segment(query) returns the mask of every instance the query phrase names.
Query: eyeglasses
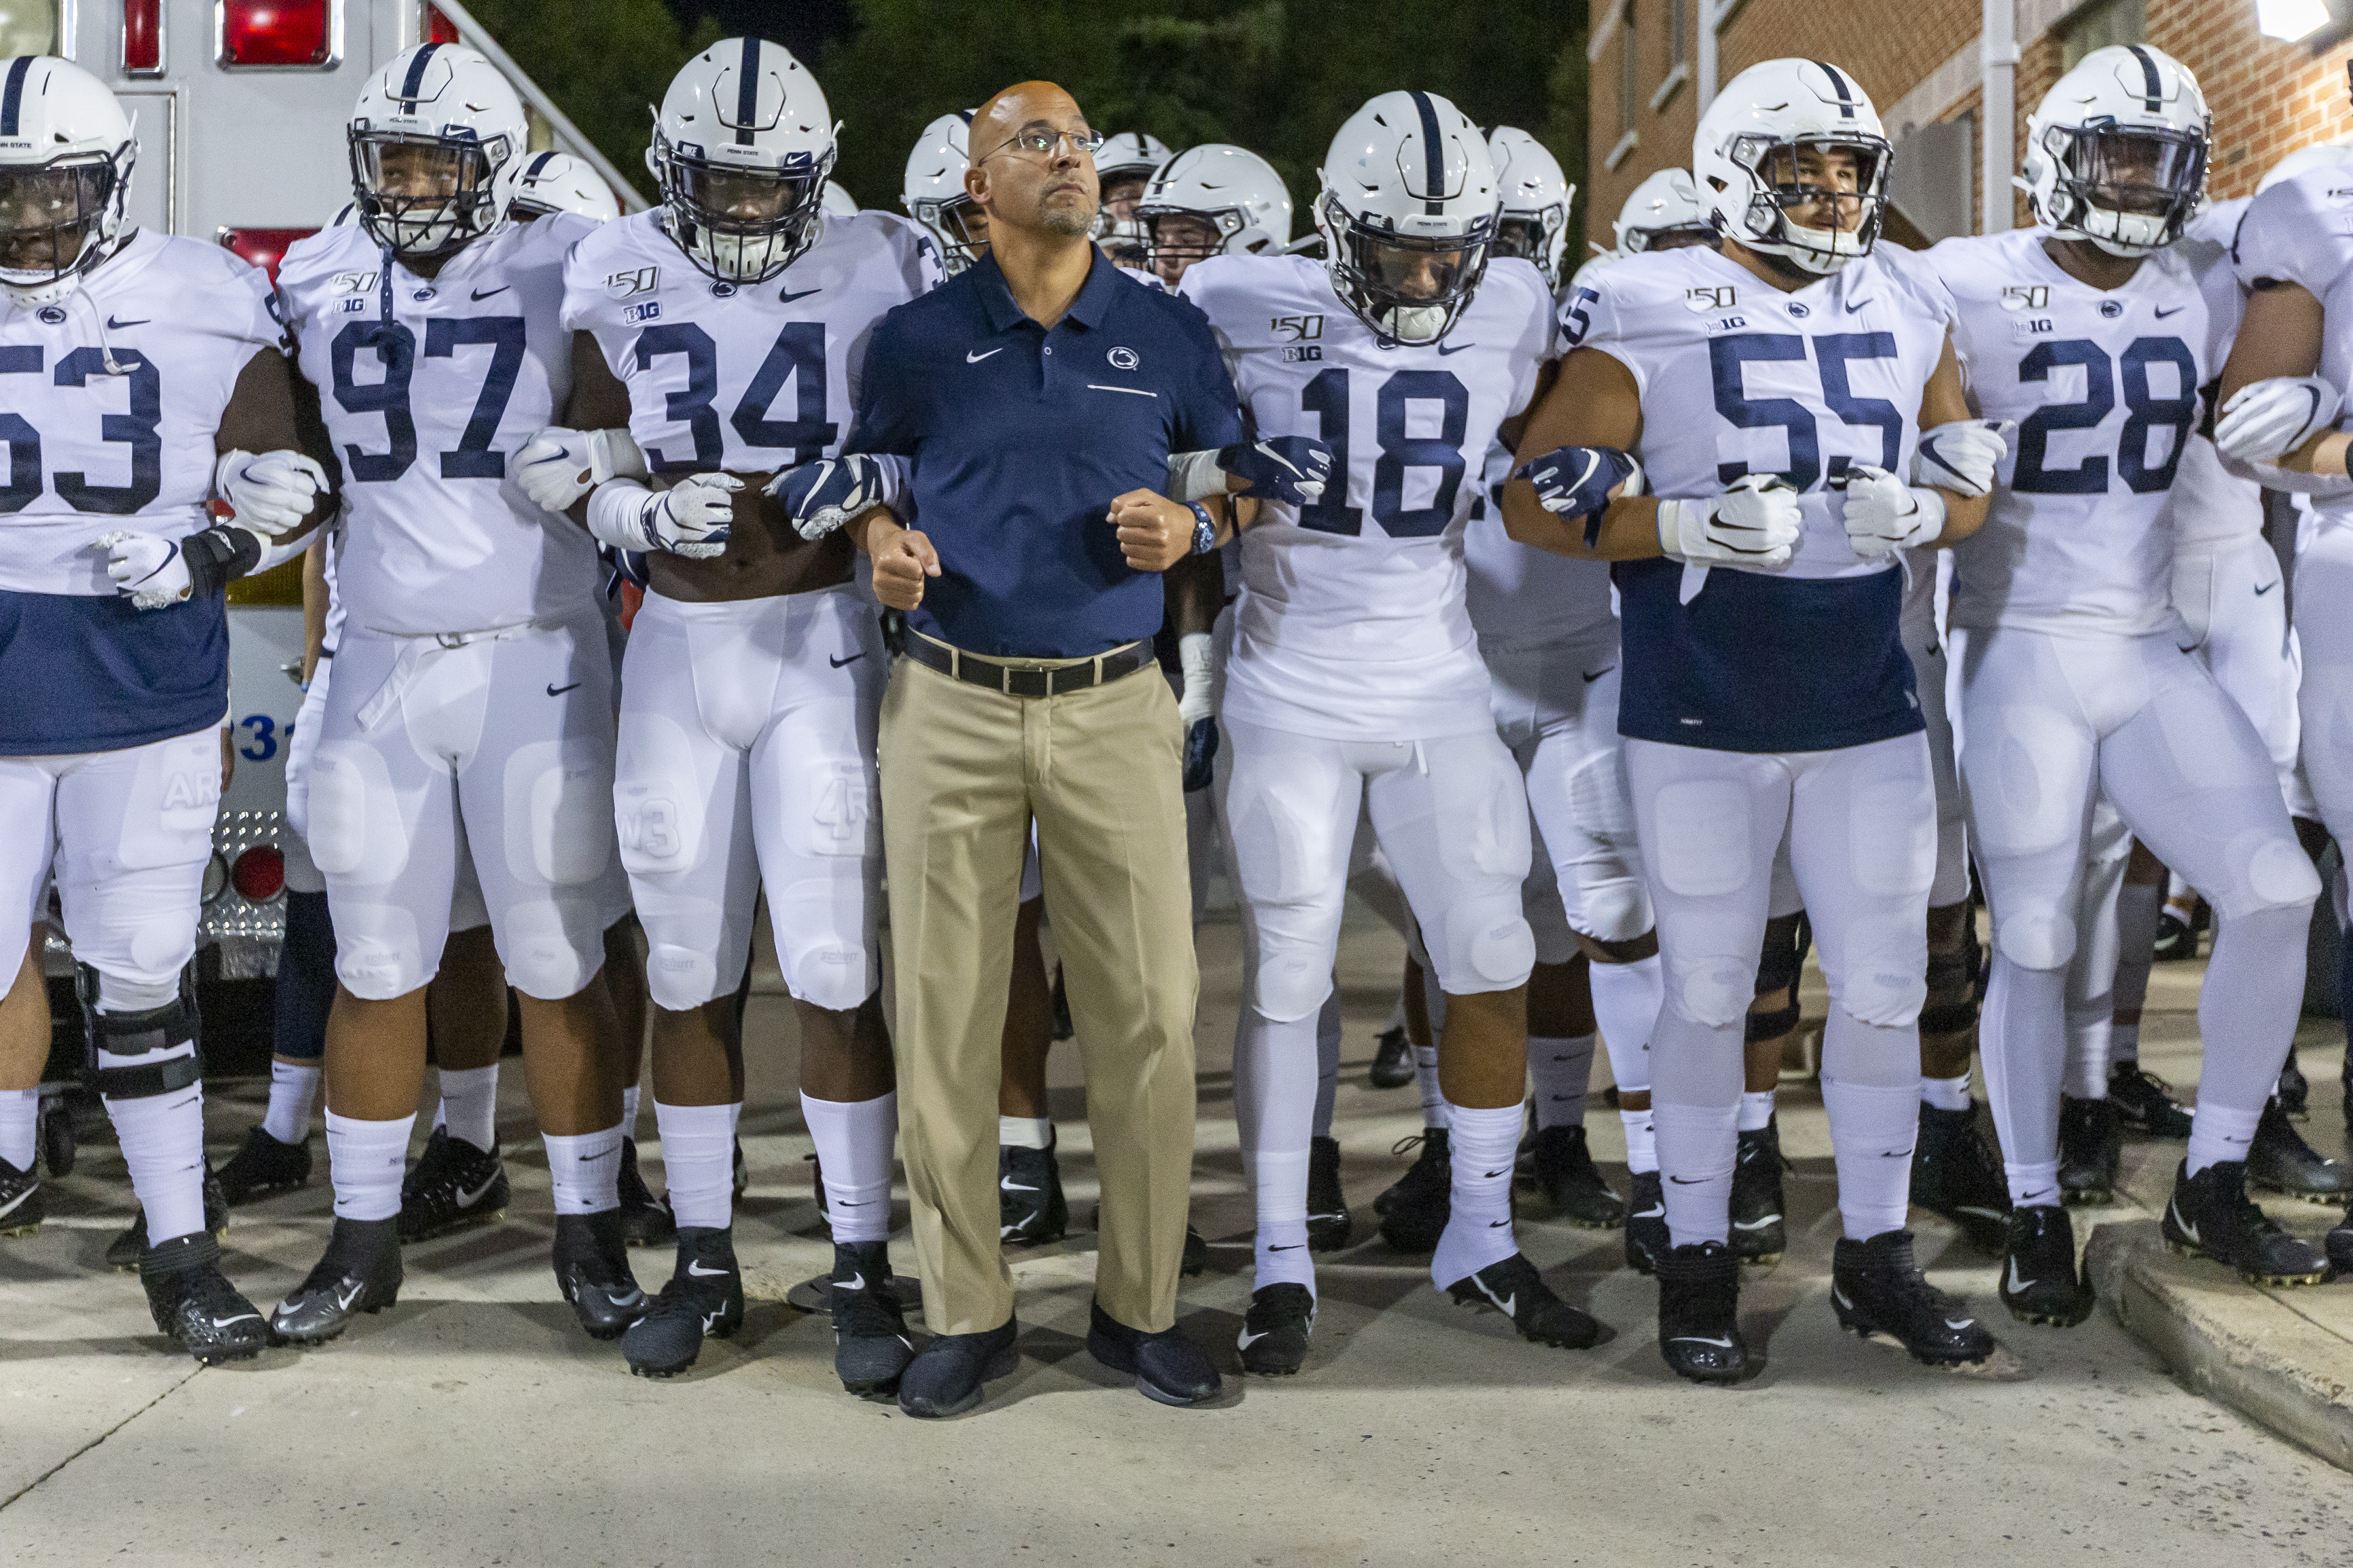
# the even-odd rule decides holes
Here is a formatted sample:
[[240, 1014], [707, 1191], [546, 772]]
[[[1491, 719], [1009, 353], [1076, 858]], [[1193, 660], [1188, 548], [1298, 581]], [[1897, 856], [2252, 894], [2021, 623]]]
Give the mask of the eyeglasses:
[[1081, 132], [1036, 131], [1023, 132], [999, 146], [997, 152], [1013, 149], [1031, 157], [1050, 158], [1061, 143], [1067, 142], [1073, 151], [1092, 157], [1108, 140], [1103, 133], [1091, 131]]

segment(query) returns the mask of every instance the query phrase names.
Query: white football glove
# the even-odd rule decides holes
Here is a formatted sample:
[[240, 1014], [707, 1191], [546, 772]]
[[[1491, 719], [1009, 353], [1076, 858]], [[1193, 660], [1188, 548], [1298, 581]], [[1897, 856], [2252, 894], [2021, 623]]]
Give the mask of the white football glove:
[[318, 495], [330, 488], [322, 467], [306, 455], [281, 449], [258, 454], [233, 449], [219, 456], [215, 473], [215, 493], [233, 509], [238, 524], [268, 539], [299, 526], [308, 516]]
[[1915, 485], [1932, 486], [1970, 498], [1987, 496], [1992, 489], [1999, 463], [2007, 453], [2009, 437], [2017, 426], [2013, 421], [1969, 420], [1944, 424], [1920, 432], [1911, 479]]
[[1212, 636], [1205, 633], [1189, 633], [1179, 636], [1178, 646], [1183, 693], [1176, 709], [1181, 721], [1188, 728], [1197, 721], [1215, 716], [1217, 703]]
[[642, 479], [649, 473], [641, 452], [626, 429], [606, 429], [585, 432], [553, 426], [536, 434], [512, 459], [517, 483], [535, 504], [551, 512], [563, 513], [596, 486], [615, 477]]
[[93, 543], [107, 552], [107, 572], [120, 594], [130, 595], [137, 610], [162, 609], [189, 598], [193, 592], [193, 576], [178, 540], [125, 531], [114, 531], [100, 536]]
[[642, 553], [660, 550], [690, 559], [712, 559], [723, 554], [730, 533], [733, 495], [743, 488], [743, 479], [725, 473], [697, 473], [683, 478], [659, 494], [634, 480], [617, 478], [597, 487], [591, 494], [587, 516], [590, 533], [601, 542], [620, 550]]
[[1881, 559], [1898, 550], [1928, 544], [1940, 535], [1946, 521], [1946, 506], [1942, 494], [1935, 489], [1909, 487], [1887, 470], [1870, 465], [1851, 465], [1836, 487], [1843, 491], [1842, 521], [1854, 553], [1864, 560]]
[[2334, 425], [2343, 399], [2336, 388], [2317, 376], [2269, 378], [2247, 384], [2223, 405], [2213, 435], [2214, 445], [2224, 456], [2247, 461], [2268, 462], [2303, 444], [2315, 434]]
[[1659, 530], [1663, 552], [1672, 559], [1702, 565], [1734, 564], [1772, 568], [1788, 563], [1802, 531], [1798, 495], [1778, 475], [1751, 473], [1737, 479], [1723, 494], [1703, 500], [1662, 500], [1659, 509]]

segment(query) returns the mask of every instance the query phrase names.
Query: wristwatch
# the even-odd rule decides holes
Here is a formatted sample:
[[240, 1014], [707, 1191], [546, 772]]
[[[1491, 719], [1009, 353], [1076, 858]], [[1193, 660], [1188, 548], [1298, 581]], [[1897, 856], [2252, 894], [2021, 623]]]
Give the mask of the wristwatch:
[[1204, 505], [1196, 500], [1188, 504], [1197, 521], [1194, 531], [1190, 553], [1206, 554], [1216, 548], [1217, 525], [1215, 520]]

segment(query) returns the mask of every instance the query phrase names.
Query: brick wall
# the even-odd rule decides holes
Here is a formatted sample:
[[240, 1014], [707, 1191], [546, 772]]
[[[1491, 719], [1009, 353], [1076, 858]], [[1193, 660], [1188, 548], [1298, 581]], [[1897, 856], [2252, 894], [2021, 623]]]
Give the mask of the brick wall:
[[[2180, 59], [2199, 79], [2213, 112], [2213, 151], [2210, 189], [2217, 200], [2249, 194], [2263, 173], [2287, 153], [2312, 143], [2353, 137], [2346, 73], [2353, 42], [2320, 52], [2261, 37], [2255, 28], [2255, 0], [2144, 0], [2148, 42]], [[1748, 0], [1719, 36], [1719, 82], [1758, 60], [1792, 55], [1828, 59], [1851, 74], [1885, 114], [1957, 51], [1974, 48], [1980, 17], [1980, 0]], [[1648, 101], [1671, 69], [1667, 0], [1633, 0], [1638, 83], [1634, 119], [1640, 143], [1612, 170], [1604, 162], [1620, 140], [1620, 55], [1623, 0], [1598, 0], [1593, 8], [1596, 48], [1588, 74], [1591, 163], [1586, 176], [1591, 237], [1607, 243], [1609, 222], [1637, 183], [1659, 168], [1687, 164], [1696, 113], [1695, 87], [1687, 81], [1655, 108]], [[2022, 153], [2026, 117], [2063, 69], [2063, 31], [2054, 28], [2022, 42], [2016, 80], [2017, 156]], [[1942, 120], [1978, 110], [1980, 94], [1973, 79], [1966, 92], [1929, 112]], [[2021, 198], [2012, 222], [2029, 221]], [[1685, 56], [1695, 59], [1695, 41], [1686, 41]]]

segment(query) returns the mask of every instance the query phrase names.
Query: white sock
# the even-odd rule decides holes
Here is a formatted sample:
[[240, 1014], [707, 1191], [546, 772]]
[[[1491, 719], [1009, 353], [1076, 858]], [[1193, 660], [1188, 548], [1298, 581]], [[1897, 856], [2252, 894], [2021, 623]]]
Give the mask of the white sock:
[[1678, 1247], [1713, 1241], [1728, 1244], [1730, 1192], [1736, 1154], [1737, 1105], [1713, 1106], [1667, 1103], [1652, 1107], [1662, 1171], [1671, 1177], [1662, 1186], [1672, 1242]]
[[889, 1237], [894, 1144], [897, 1129], [896, 1092], [859, 1102], [837, 1102], [799, 1096], [804, 1117], [815, 1142], [826, 1193], [828, 1220], [836, 1243], [880, 1242]]
[[1050, 1118], [1020, 1118], [1001, 1116], [999, 1120], [999, 1143], [1003, 1146], [1041, 1150], [1052, 1147], [1055, 1142], [1054, 1127]]
[[1528, 1069], [1534, 1090], [1536, 1126], [1540, 1129], [1559, 1125], [1582, 1125], [1597, 1040], [1593, 1034], [1577, 1037], [1530, 1037], [1527, 1043]]
[[451, 1137], [488, 1152], [497, 1149], [496, 1108], [499, 1066], [495, 1063], [480, 1068], [440, 1071], [439, 1079], [441, 1114], [436, 1125], [446, 1125]]
[[622, 1090], [622, 1117], [620, 1125], [625, 1139], [635, 1140], [641, 1101], [639, 1084], [631, 1084]]
[[196, 1084], [162, 1095], [133, 1099], [109, 1099], [103, 1101], [117, 1132], [135, 1193], [144, 1212], [150, 1246], [204, 1230], [202, 1085]]
[[1910, 1084], [1892, 1087], [1854, 1084], [1823, 1078], [1820, 1085], [1831, 1127], [1838, 1184], [1838, 1205], [1847, 1239], [1861, 1241], [1905, 1226], [1911, 1165], [1919, 1117], [1919, 1089]]
[[1649, 1044], [1664, 994], [1661, 959], [1654, 955], [1627, 963], [1589, 963], [1589, 985], [1597, 1025], [1610, 1060], [1613, 1079], [1621, 1093], [1647, 1089], [1651, 1082]]
[[0, 1160], [21, 1172], [30, 1172], [36, 1158], [39, 1089], [36, 1088], [19, 1090], [0, 1090]]
[[396, 1218], [400, 1208], [400, 1189], [415, 1115], [380, 1121], [344, 1118], [329, 1108], [325, 1113], [326, 1138], [336, 1217], [366, 1222]]
[[1522, 1107], [1469, 1108], [1450, 1104], [1451, 1204], [1450, 1216], [1434, 1254], [1430, 1274], [1441, 1289], [1516, 1253], [1509, 1195], [1522, 1121]]
[[2050, 1206], [2061, 1202], [2057, 1181], [2057, 1162], [2011, 1162], [2005, 1160], [2004, 1167], [2006, 1182], [2012, 1203], [2017, 1206]]
[[543, 1134], [552, 1184], [554, 1211], [559, 1216], [594, 1214], [617, 1209], [621, 1129], [618, 1124], [584, 1135]]
[[1315, 1292], [1315, 1272], [1307, 1241], [1306, 1196], [1309, 1156], [1307, 1152], [1245, 1153], [1246, 1173], [1253, 1194], [1255, 1214], [1254, 1289], [1278, 1283], [1297, 1283]]
[[672, 1106], [655, 1100], [658, 1134], [661, 1140], [667, 1196], [680, 1227], [724, 1228], [732, 1224], [732, 1150], [734, 1105]]
[[322, 1078], [322, 1068], [315, 1064], [301, 1064], [273, 1060], [268, 1109], [262, 1124], [263, 1131], [281, 1143], [291, 1144], [305, 1142], [310, 1129], [312, 1110]]
[[1970, 1076], [1966, 1072], [1955, 1079], [1922, 1078], [1919, 1096], [1923, 1102], [1942, 1110], [1956, 1111], [1971, 1110]]
[[1651, 1110], [1646, 1108], [1640, 1110], [1620, 1110], [1620, 1115], [1626, 1137], [1629, 1174], [1656, 1173], [1659, 1167]]
[[2116, 1023], [2112, 1025], [2110, 1042], [2112, 1068], [2116, 1065], [2137, 1063], [2141, 1025], [2137, 1022], [2131, 1024]]
[[1763, 1091], [1743, 1091], [1739, 1104], [1736, 1125], [1739, 1131], [1753, 1131], [1762, 1130], [1771, 1123], [1775, 1109], [1776, 1090], [1769, 1089]]
[[2253, 1110], [2206, 1103], [2202, 1100], [2192, 1110], [2192, 1127], [2186, 1158], [2187, 1174], [2193, 1177], [2211, 1163], [2246, 1159], [2262, 1112], [2260, 1108]]

